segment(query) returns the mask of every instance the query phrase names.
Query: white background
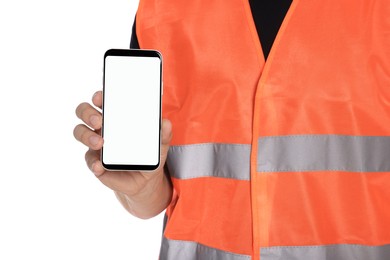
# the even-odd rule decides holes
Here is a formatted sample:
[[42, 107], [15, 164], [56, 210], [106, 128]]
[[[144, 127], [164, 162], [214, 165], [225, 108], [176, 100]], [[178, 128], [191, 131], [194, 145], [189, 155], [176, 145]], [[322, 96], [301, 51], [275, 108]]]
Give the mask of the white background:
[[128, 48], [134, 16], [139, 0], [34, 0], [6, 0], [0, 2], [0, 161], [0, 259], [142, 259], [157, 259], [161, 237], [162, 215], [147, 221], [136, 219], [126, 212], [117, 201], [113, 193], [96, 179], [84, 163], [85, 148], [73, 138], [73, 127], [80, 122], [73, 112], [81, 101], [90, 101], [92, 94], [102, 86], [103, 53], [110, 48]]

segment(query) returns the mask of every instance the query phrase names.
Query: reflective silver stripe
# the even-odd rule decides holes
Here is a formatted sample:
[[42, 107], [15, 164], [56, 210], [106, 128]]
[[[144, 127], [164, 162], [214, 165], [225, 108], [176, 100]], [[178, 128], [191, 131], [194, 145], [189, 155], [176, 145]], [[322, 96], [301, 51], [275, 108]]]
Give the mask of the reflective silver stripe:
[[303, 135], [301, 136], [287, 136], [267, 137], [259, 138], [258, 143], [258, 152], [257, 171], [260, 172], [317, 171], [338, 171], [361, 172], [385, 172], [390, 171], [390, 136], [354, 136], [332, 135]]
[[229, 178], [241, 180], [250, 180], [250, 159], [251, 145], [241, 144], [225, 144], [207, 143], [205, 144], [201, 144], [178, 146], [171, 146], [168, 155], [167, 163], [171, 176], [180, 179], [188, 179], [202, 177], [216, 177]]
[[376, 246], [348, 245], [344, 243], [339, 245], [317, 246], [301, 246], [269, 247], [260, 249], [261, 260], [325, 260], [385, 260], [390, 259], [390, 245]]
[[164, 237], [163, 237], [160, 254], [159, 260], [250, 260], [252, 256], [232, 253], [221, 250], [216, 249], [194, 242], [190, 241], [186, 241], [170, 240]]

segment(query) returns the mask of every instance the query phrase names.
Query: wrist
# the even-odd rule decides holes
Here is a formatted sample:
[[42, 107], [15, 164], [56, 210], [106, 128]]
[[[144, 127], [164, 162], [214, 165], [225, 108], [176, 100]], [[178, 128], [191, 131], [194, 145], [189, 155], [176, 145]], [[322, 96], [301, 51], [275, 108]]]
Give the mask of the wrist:
[[117, 197], [125, 208], [133, 215], [140, 218], [145, 219], [156, 216], [160, 213], [167, 207], [171, 200], [172, 196], [172, 185], [170, 179], [162, 171], [162, 174], [159, 174], [148, 180], [143, 188], [141, 188], [138, 192], [130, 194], [116, 192]]

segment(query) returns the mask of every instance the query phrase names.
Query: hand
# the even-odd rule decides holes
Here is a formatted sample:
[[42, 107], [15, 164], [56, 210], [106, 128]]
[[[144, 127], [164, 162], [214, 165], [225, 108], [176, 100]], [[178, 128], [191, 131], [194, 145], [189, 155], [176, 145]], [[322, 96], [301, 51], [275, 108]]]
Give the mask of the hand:
[[88, 103], [82, 103], [77, 107], [76, 112], [77, 117], [85, 123], [77, 125], [74, 129], [74, 137], [89, 148], [85, 155], [86, 162], [89, 168], [102, 183], [113, 190], [131, 197], [138, 197], [147, 196], [151, 189], [156, 190], [158, 185], [163, 182], [164, 174], [164, 167], [172, 134], [172, 127], [169, 120], [164, 119], [162, 123], [162, 136], [161, 159], [160, 167], [152, 172], [148, 172], [108, 171], [104, 169], [100, 160], [100, 151], [103, 145], [103, 139], [100, 135], [100, 131], [102, 126], [102, 115], [100, 111], [102, 104], [102, 91], [97, 91], [92, 98], [92, 104], [98, 108], [96, 108]]

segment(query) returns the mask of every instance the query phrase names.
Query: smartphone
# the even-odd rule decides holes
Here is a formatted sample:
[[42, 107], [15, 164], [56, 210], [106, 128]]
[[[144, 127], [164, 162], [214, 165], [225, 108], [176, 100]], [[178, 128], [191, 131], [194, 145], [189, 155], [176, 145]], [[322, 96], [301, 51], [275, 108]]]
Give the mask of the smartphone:
[[103, 90], [103, 101], [102, 110], [103, 118], [102, 135], [104, 142], [101, 152], [101, 160], [104, 168], [111, 170], [146, 171], [151, 171], [158, 168], [160, 163], [161, 121], [162, 70], [162, 56], [158, 51], [154, 50], [111, 49], [105, 52], [104, 57]]

